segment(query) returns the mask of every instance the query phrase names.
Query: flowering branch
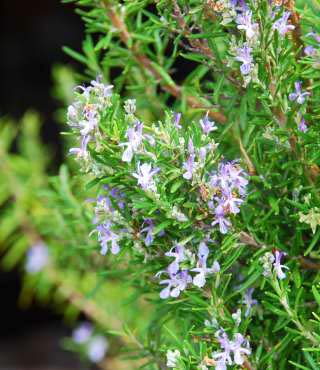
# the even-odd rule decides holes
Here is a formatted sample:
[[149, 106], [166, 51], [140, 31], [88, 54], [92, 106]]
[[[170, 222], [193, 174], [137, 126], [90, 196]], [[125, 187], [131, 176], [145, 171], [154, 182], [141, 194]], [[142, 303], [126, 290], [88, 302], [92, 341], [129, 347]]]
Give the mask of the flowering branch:
[[[115, 11], [114, 7], [110, 5], [109, 1], [104, 1], [103, 3], [107, 10], [108, 14], [113, 26], [119, 31], [120, 39], [127, 47], [140, 65], [140, 64], [156, 79], [163, 82], [163, 78], [159, 72], [154, 67], [151, 60], [145, 55], [140, 53], [139, 48], [137, 44], [130, 44], [131, 37], [129, 32], [125, 24]], [[210, 117], [220, 123], [227, 123], [227, 117], [223, 113], [215, 111], [211, 109], [209, 104], [204, 104], [195, 97], [193, 96], [186, 96], [186, 99], [189, 105], [193, 108], [199, 109], [203, 109], [208, 111]], [[164, 91], [168, 92], [176, 98], [182, 98], [182, 88], [178, 85], [171, 79], [171, 84], [165, 83], [161, 84]]]

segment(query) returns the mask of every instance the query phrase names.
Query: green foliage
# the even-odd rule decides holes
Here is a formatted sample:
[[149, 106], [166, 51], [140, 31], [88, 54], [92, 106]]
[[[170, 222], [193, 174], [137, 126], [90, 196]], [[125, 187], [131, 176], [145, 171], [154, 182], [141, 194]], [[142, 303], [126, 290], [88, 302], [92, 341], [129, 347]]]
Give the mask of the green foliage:
[[[87, 152], [76, 156], [80, 169], [69, 156], [56, 177], [47, 177], [48, 154], [39, 140], [39, 123], [35, 113], [27, 113], [18, 128], [3, 118], [0, 127], [0, 167], [3, 180], [0, 184], [0, 243], [3, 268], [8, 269], [17, 265], [28, 248], [41, 240], [49, 247], [50, 261], [39, 274], [25, 274], [21, 305], [30, 305], [33, 291], [42, 302], [53, 303], [72, 323], [82, 311], [111, 341], [110, 358], [103, 366], [124, 355], [129, 359], [124, 368], [164, 369], [169, 349], [180, 351], [174, 367], [181, 369], [204, 369], [218, 365], [216, 353], [222, 351], [218, 330], [222, 327], [230, 339], [239, 332], [250, 341], [251, 351], [237, 365], [233, 355], [229, 368], [260, 369], [319, 369], [320, 317], [319, 187], [320, 161], [319, 141], [320, 53], [318, 40], [307, 34], [312, 30], [320, 33], [318, 1], [298, 2], [289, 1], [272, 9], [268, 0], [246, 1], [252, 12], [252, 21], [258, 24], [257, 39], [250, 41], [234, 20], [224, 22], [228, 10], [219, 10], [217, 1], [183, 0], [138, 0], [116, 1], [72, 0], [87, 27], [82, 53], [64, 46], [64, 51], [81, 64], [84, 76], [77, 75], [66, 67], [54, 67], [55, 95], [65, 106], [56, 115], [63, 122], [66, 108], [75, 98], [84, 112], [98, 106], [98, 128], [91, 131]], [[199, 243], [209, 236], [210, 262], [219, 261], [221, 270], [209, 278], [204, 288], [190, 286], [176, 298], [160, 299], [157, 272], [165, 270], [171, 260], [165, 255], [177, 242], [187, 247], [195, 259]], [[231, 217], [232, 225], [228, 234], [222, 235], [212, 223], [215, 217], [206, 201], [220, 194], [210, 194], [209, 175], [217, 169], [221, 160], [241, 159], [241, 164], [249, 174], [248, 194], [239, 214]], [[120, 188], [129, 206], [123, 210], [112, 200], [119, 228], [131, 236], [122, 238], [120, 254], [101, 256], [95, 230], [93, 199], [105, 194], [105, 185]], [[188, 142], [191, 138], [196, 150], [211, 144], [199, 179], [190, 182], [183, 177], [183, 165], [188, 159]], [[132, 161], [123, 161], [124, 147], [118, 145], [127, 141], [127, 131], [138, 120], [144, 123], [144, 134], [153, 136], [154, 143], [144, 139], [142, 152], [135, 153]], [[79, 88], [72, 94], [73, 87], [98, 75], [114, 86], [113, 95], [102, 98], [95, 91], [87, 102]], [[133, 174], [144, 161], [158, 168], [156, 191], [147, 191], [139, 186]], [[250, 74], [241, 73], [237, 52], [247, 42], [251, 42], [252, 62]], [[295, 28], [282, 37], [272, 26], [287, 9], [291, 11], [291, 21]], [[146, 248], [141, 230], [145, 217], [156, 221], [152, 234], [155, 243]], [[71, 124], [70, 131], [64, 125], [66, 147], [75, 146], [84, 135], [79, 133], [79, 126]], [[198, 120], [207, 114], [218, 126], [218, 131], [203, 136]], [[310, 93], [303, 105], [289, 99], [297, 81], [303, 81], [302, 90]], [[282, 263], [289, 268], [281, 279], [273, 263], [277, 250], [287, 253]], [[130, 114], [122, 108], [127, 98], [136, 98], [137, 110]], [[258, 301], [247, 315], [244, 300], [254, 287], [253, 299]], [[182, 112], [181, 129], [176, 128], [174, 112]], [[313, 45], [317, 51], [312, 56], [304, 53], [305, 45]], [[308, 129], [305, 133], [298, 129], [303, 116]], [[182, 212], [188, 220], [177, 219], [175, 212]], [[65, 341], [66, 348], [75, 349], [72, 341]], [[189, 269], [192, 263], [189, 259], [182, 268]], [[104, 212], [96, 212], [96, 218], [105, 216]], [[236, 321], [239, 308], [241, 321]], [[116, 363], [114, 369], [124, 366]]]

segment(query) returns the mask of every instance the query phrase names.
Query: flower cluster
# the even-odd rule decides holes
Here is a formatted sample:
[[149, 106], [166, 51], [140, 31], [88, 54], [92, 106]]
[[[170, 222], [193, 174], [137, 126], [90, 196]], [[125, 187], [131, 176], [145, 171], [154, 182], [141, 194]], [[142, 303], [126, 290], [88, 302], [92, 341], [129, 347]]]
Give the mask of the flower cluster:
[[[165, 255], [169, 257], [173, 257], [174, 261], [169, 265], [166, 271], [161, 271], [157, 273], [158, 278], [163, 273], [168, 274], [168, 279], [159, 281], [161, 285], [168, 285], [160, 292], [160, 296], [163, 300], [170, 297], [178, 297], [182, 291], [186, 289], [191, 284], [200, 288], [204, 286], [206, 282], [206, 277], [220, 271], [219, 263], [216, 260], [211, 267], [207, 267], [207, 261], [209, 254], [209, 248], [205, 242], [201, 242], [198, 249], [198, 255], [197, 253], [198, 260], [195, 268], [195, 257], [192, 252], [191, 252], [182, 245], [177, 244], [168, 252]], [[191, 272], [197, 273], [195, 276], [191, 277]]]
[[120, 210], [124, 209], [125, 205], [124, 200], [124, 194], [122, 193], [116, 188], [110, 189], [107, 185], [104, 188], [108, 195], [100, 195], [96, 200], [95, 215], [93, 223], [97, 225], [93, 232], [98, 232], [98, 240], [101, 246], [101, 254], [104, 255], [108, 252], [109, 247], [111, 247], [111, 254], [118, 254], [120, 251], [119, 241], [125, 236], [127, 229], [123, 227], [124, 222]]
[[211, 355], [216, 362], [215, 367], [216, 370], [226, 370], [228, 365], [242, 365], [244, 362], [246, 357], [251, 354], [251, 350], [249, 342], [244, 338], [242, 334], [238, 333], [235, 334], [233, 340], [229, 339], [227, 333], [221, 328], [215, 335], [218, 341], [221, 348], [221, 352], [216, 352]]
[[87, 322], [81, 324], [73, 331], [72, 336], [73, 341], [77, 344], [83, 346], [87, 356], [93, 363], [98, 363], [102, 361], [106, 354], [109, 346], [108, 341], [103, 336], [98, 334], [94, 334], [93, 328], [91, 324]]
[[246, 188], [248, 183], [247, 176], [241, 167], [235, 162], [228, 162], [219, 164], [218, 172], [217, 170], [211, 175], [209, 184], [213, 197], [208, 204], [209, 208], [214, 215], [215, 220], [211, 223], [214, 227], [218, 223], [221, 234], [226, 234], [231, 224], [228, 215], [236, 214], [240, 212], [240, 206], [243, 202], [246, 195]]
[[97, 77], [96, 80], [91, 81], [91, 85], [86, 87], [82, 86], [78, 86], [76, 89], [80, 91], [77, 95], [77, 100], [68, 107], [67, 120], [68, 123], [80, 136], [81, 147], [77, 148], [71, 148], [69, 152], [76, 155], [79, 159], [88, 160], [89, 154], [87, 147], [90, 141], [98, 141], [100, 133], [99, 128], [99, 124], [103, 110], [111, 104], [112, 85], [106, 85], [101, 81], [101, 77]]

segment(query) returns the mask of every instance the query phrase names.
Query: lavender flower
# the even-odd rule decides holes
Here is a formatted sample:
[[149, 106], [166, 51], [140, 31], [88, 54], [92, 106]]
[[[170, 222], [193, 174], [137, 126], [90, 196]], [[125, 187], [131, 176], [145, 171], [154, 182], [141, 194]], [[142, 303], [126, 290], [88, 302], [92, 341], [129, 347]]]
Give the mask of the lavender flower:
[[195, 155], [191, 153], [187, 160], [183, 165], [183, 169], [186, 171], [183, 175], [183, 179], [184, 178], [188, 180], [191, 180], [193, 176], [193, 174], [196, 168], [195, 163]]
[[33, 245], [28, 251], [27, 253], [27, 257], [25, 265], [25, 268], [27, 272], [32, 274], [40, 272], [48, 263], [49, 261], [49, 252], [47, 246], [42, 243], [43, 242], [37, 242], [39, 243]]
[[236, 19], [236, 23], [238, 24], [237, 28], [240, 30], [244, 30], [246, 32], [246, 36], [249, 40], [256, 36], [258, 29], [258, 24], [256, 23], [252, 23], [252, 12], [248, 10], [244, 12], [239, 14]]
[[250, 313], [253, 306], [253, 305], [257, 305], [257, 303], [258, 303], [256, 299], [252, 299], [252, 295], [254, 290], [254, 288], [249, 288], [244, 295], [242, 303], [246, 306], [246, 307], [245, 317], [248, 317]]
[[241, 74], [245, 76], [246, 75], [250, 74], [251, 71], [253, 66], [253, 59], [251, 53], [252, 52], [252, 48], [246, 43], [241, 47], [237, 48], [237, 53], [235, 59], [243, 64], [240, 67]]
[[200, 125], [202, 130], [205, 135], [209, 134], [209, 133], [218, 129], [215, 125], [215, 123], [214, 121], [210, 121], [209, 119], [208, 112], [205, 117], [199, 121]]
[[[216, 337], [219, 343], [222, 350], [224, 351], [214, 353], [213, 357], [216, 361], [216, 369], [225, 370], [227, 365], [231, 365], [235, 364], [238, 365], [242, 365], [245, 360], [245, 356], [251, 355], [251, 351], [249, 343], [240, 333], [236, 333], [233, 340], [229, 340], [227, 334], [221, 329], [216, 333]], [[233, 360], [231, 356], [231, 355], [233, 355]]]
[[143, 124], [139, 122], [137, 122], [135, 126], [136, 127], [129, 127], [126, 133], [126, 137], [128, 138], [128, 142], [119, 144], [121, 146], [127, 146], [126, 150], [123, 152], [122, 159], [125, 162], [131, 162], [134, 152], [136, 152], [139, 148], [142, 142], [143, 137], [142, 133], [143, 129]]
[[298, 129], [299, 131], [304, 133], [307, 132], [308, 128], [308, 127], [304, 118], [304, 117], [301, 116], [301, 113], [299, 116], [299, 121], [300, 121], [298, 125]]
[[199, 246], [198, 255], [198, 260], [197, 267], [192, 269], [191, 271], [199, 273], [193, 278], [193, 284], [198, 287], [201, 288], [205, 285], [206, 281], [206, 276], [215, 272], [216, 272], [220, 271], [220, 267], [217, 261], [215, 261], [215, 263], [213, 267], [208, 269], [207, 264], [207, 260], [209, 253], [209, 249], [206, 244], [205, 242], [201, 242]]
[[180, 124], [181, 117], [181, 113], [175, 113], [174, 116], [174, 125], [177, 129], [181, 129], [183, 127]]
[[305, 55], [310, 56], [315, 56], [317, 55], [317, 51], [314, 46], [310, 45], [307, 45], [304, 49], [304, 51]]
[[152, 243], [154, 239], [153, 234], [154, 227], [154, 223], [152, 219], [148, 218], [146, 218], [143, 223], [142, 226], [143, 227], [140, 233], [146, 233], [146, 236], [144, 242], [146, 246], [150, 246]]
[[295, 81], [295, 92], [289, 94], [289, 100], [292, 101], [297, 101], [297, 103], [301, 105], [302, 104], [305, 102], [305, 97], [310, 95], [310, 93], [308, 92], [302, 92], [301, 86], [302, 88], [302, 83], [301, 81], [297, 81], [296, 83]]
[[92, 334], [93, 330], [92, 326], [90, 323], [86, 322], [81, 324], [73, 331], [72, 336], [72, 338], [75, 343], [82, 344], [88, 342]]
[[281, 259], [285, 254], [284, 252], [276, 251], [275, 254], [275, 261], [273, 265], [275, 271], [277, 276], [280, 280], [284, 279], [286, 276], [286, 274], [282, 271], [283, 267], [285, 269], [289, 269], [287, 266], [283, 265], [281, 265]]
[[174, 247], [170, 249], [170, 251], [165, 253], [165, 256], [169, 257], [173, 257], [176, 259], [173, 261], [179, 264], [179, 263], [184, 261], [187, 259], [186, 250], [182, 244], [177, 243]]
[[120, 247], [118, 243], [120, 241], [121, 237], [121, 236], [117, 234], [111, 229], [112, 225], [111, 221], [107, 221], [106, 223], [100, 224], [96, 227], [96, 229], [98, 233], [98, 242], [99, 240], [101, 247], [101, 251], [99, 252], [103, 255], [105, 255], [108, 251], [109, 246], [111, 243], [111, 253], [115, 255], [119, 253], [120, 251]]
[[231, 226], [231, 222], [226, 218], [225, 217], [225, 212], [222, 206], [223, 205], [218, 205], [215, 209], [215, 219], [212, 223], [212, 226], [219, 224], [220, 233], [225, 234], [228, 232], [228, 228]]
[[[163, 289], [160, 293], [160, 298], [163, 299], [169, 298], [170, 296], [175, 298], [179, 296], [181, 292], [186, 289], [188, 284], [192, 283], [192, 278], [189, 274], [188, 270], [179, 271], [179, 264], [176, 262], [172, 262], [169, 266], [167, 270], [167, 274], [169, 275], [169, 279], [167, 279], [160, 281], [161, 285], [167, 284], [167, 287]], [[156, 275], [159, 276], [161, 272]]]
[[104, 337], [100, 335], [95, 335], [90, 341], [88, 345], [87, 352], [89, 358], [93, 363], [97, 363], [101, 361], [104, 358], [109, 346], [107, 341]]
[[287, 23], [291, 13], [287, 11], [285, 11], [282, 16], [281, 18], [280, 18], [276, 21], [275, 22], [272, 27], [273, 29], [278, 31], [281, 36], [284, 37], [286, 33], [290, 31], [295, 29], [295, 26]]
[[138, 163], [137, 172], [132, 174], [138, 181], [138, 185], [140, 185], [143, 190], [147, 191], [156, 192], [156, 186], [153, 177], [155, 174], [159, 172], [159, 168], [153, 169], [152, 168], [151, 164], [147, 163], [142, 164]]

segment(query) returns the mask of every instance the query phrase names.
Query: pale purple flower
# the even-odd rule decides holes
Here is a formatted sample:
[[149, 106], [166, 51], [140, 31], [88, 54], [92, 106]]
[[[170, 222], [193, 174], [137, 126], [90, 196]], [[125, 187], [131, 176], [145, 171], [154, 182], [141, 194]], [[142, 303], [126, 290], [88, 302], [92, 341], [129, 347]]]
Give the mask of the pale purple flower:
[[247, 175], [241, 167], [236, 165], [236, 162], [228, 162], [226, 163], [221, 163], [219, 167], [220, 176], [222, 185], [223, 188], [229, 185], [232, 188], [236, 188], [240, 195], [242, 195], [242, 196], [246, 194], [246, 188], [248, 184]]
[[143, 190], [148, 191], [156, 192], [156, 186], [153, 177], [155, 174], [159, 172], [159, 168], [153, 169], [152, 168], [151, 164], [147, 163], [142, 164], [138, 163], [137, 172], [132, 175], [138, 180], [138, 185], [140, 185]]
[[192, 278], [189, 274], [188, 270], [179, 271], [179, 264], [174, 262], [170, 264], [167, 270], [167, 274], [169, 275], [169, 279], [167, 279], [160, 281], [160, 285], [167, 284], [167, 287], [163, 289], [160, 293], [160, 298], [163, 299], [169, 298], [170, 296], [175, 298], [179, 296], [181, 292], [186, 289], [188, 285], [192, 282]]
[[305, 102], [305, 98], [311, 94], [308, 92], [302, 92], [301, 86], [302, 88], [302, 83], [301, 81], [297, 81], [296, 83], [295, 81], [295, 92], [289, 94], [289, 100], [292, 101], [297, 101], [297, 103], [301, 105], [302, 104]]
[[107, 341], [104, 337], [100, 335], [97, 335], [92, 338], [88, 344], [87, 350], [87, 354], [89, 358], [93, 363], [97, 363], [103, 360], [107, 351], [109, 346]]
[[119, 253], [120, 251], [120, 247], [118, 243], [120, 241], [121, 237], [116, 233], [112, 230], [112, 225], [111, 221], [106, 221], [106, 222], [97, 226], [96, 229], [98, 233], [98, 242], [99, 240], [101, 247], [101, 251], [99, 252], [103, 255], [105, 255], [108, 251], [110, 244], [111, 246], [111, 253], [115, 255]]
[[305, 55], [309, 56], [313, 56], [317, 55], [317, 51], [314, 46], [310, 45], [307, 45], [304, 49], [304, 51]]
[[273, 264], [274, 270], [276, 273], [278, 278], [281, 280], [285, 278], [286, 278], [286, 274], [282, 271], [283, 267], [285, 269], [289, 269], [287, 266], [283, 265], [281, 265], [281, 261], [282, 257], [286, 254], [284, 252], [276, 251], [275, 254], [275, 260]]
[[213, 267], [208, 269], [207, 264], [207, 260], [209, 253], [209, 249], [206, 244], [205, 242], [201, 242], [199, 246], [198, 253], [198, 258], [197, 267], [190, 270], [193, 272], [197, 272], [198, 273], [193, 279], [193, 284], [198, 287], [201, 288], [205, 285], [206, 281], [206, 276], [214, 273], [219, 271], [220, 267], [217, 261], [215, 261], [215, 263]]
[[48, 247], [44, 244], [41, 242], [34, 244], [27, 252], [26, 260], [25, 264], [25, 268], [27, 272], [32, 274], [40, 272], [49, 262], [49, 254]]
[[233, 340], [230, 340], [222, 328], [216, 333], [216, 337], [219, 343], [221, 348], [224, 351], [214, 353], [213, 357], [217, 362], [216, 369], [222, 370], [227, 368], [227, 365], [231, 365], [235, 364], [238, 365], [242, 365], [245, 360], [245, 356], [251, 355], [251, 351], [249, 343], [240, 333], [236, 333]]
[[273, 29], [278, 31], [281, 36], [284, 37], [286, 33], [290, 31], [295, 29], [295, 26], [287, 23], [291, 13], [289, 11], [285, 11], [281, 17], [277, 20], [274, 23], [272, 27]]
[[79, 158], [86, 158], [88, 155], [89, 154], [87, 148], [89, 142], [91, 138], [90, 135], [85, 135], [87, 136], [82, 136], [81, 143], [81, 147], [79, 148], [70, 148], [69, 151], [70, 154], [74, 154]]
[[193, 174], [196, 168], [195, 163], [195, 156], [194, 154], [190, 154], [190, 155], [187, 160], [187, 161], [183, 163], [183, 168], [186, 172], [183, 174], [183, 178], [188, 179], [186, 180], [191, 180], [193, 176]]
[[215, 335], [219, 343], [222, 350], [223, 351], [213, 353], [213, 359], [216, 360], [216, 369], [223, 370], [227, 369], [227, 365], [232, 365], [233, 363], [231, 356], [231, 342], [228, 337], [228, 336], [222, 328], [221, 330], [217, 331]]
[[222, 206], [220, 205], [218, 205], [215, 209], [215, 219], [212, 223], [212, 226], [219, 224], [220, 233], [225, 234], [228, 232], [228, 228], [231, 226], [231, 222], [226, 218], [225, 217], [225, 212]]
[[240, 30], [245, 30], [247, 39], [251, 39], [257, 34], [258, 28], [258, 24], [256, 23], [252, 23], [252, 12], [249, 10], [239, 14], [236, 19], [236, 23], [238, 24], [237, 28]]
[[82, 344], [88, 342], [92, 334], [93, 330], [91, 323], [85, 322], [81, 324], [73, 331], [72, 336], [72, 338], [75, 343]]
[[91, 83], [92, 87], [95, 88], [95, 93], [100, 96], [105, 98], [111, 96], [112, 94], [113, 85], [107, 85], [102, 82], [102, 75], [98, 75], [96, 78], [96, 80], [92, 80]]
[[177, 129], [181, 129], [183, 127], [180, 124], [181, 117], [181, 113], [175, 113], [174, 116], [174, 125]]
[[246, 306], [245, 318], [246, 317], [248, 317], [250, 313], [253, 306], [253, 305], [257, 305], [257, 300], [252, 298], [252, 295], [254, 291], [254, 288], [250, 288], [245, 292], [242, 303]]
[[249, 74], [250, 73], [253, 66], [253, 59], [251, 54], [252, 50], [253, 49], [247, 45], [249, 44], [245, 43], [242, 48], [237, 48], [237, 53], [235, 59], [243, 64], [240, 67], [241, 74], [245, 76]]
[[236, 214], [240, 212], [240, 210], [239, 206], [243, 203], [243, 199], [239, 198], [236, 197], [232, 192], [230, 188], [224, 188], [226, 189], [222, 189], [223, 197], [222, 199], [223, 203], [223, 207], [229, 212], [233, 214]]
[[244, 363], [245, 357], [251, 354], [251, 351], [249, 343], [243, 336], [242, 334], [238, 333], [234, 334], [234, 339], [231, 344], [231, 351], [233, 352], [234, 358], [234, 363], [238, 365], [242, 365]]
[[199, 150], [199, 158], [202, 164], [203, 163], [204, 163], [206, 159], [207, 151], [206, 147], [201, 147]]
[[305, 120], [302, 116], [300, 122], [298, 126], [298, 130], [304, 133], [307, 132], [308, 128], [306, 124]]
[[199, 122], [202, 130], [205, 135], [209, 134], [209, 133], [218, 129], [215, 125], [215, 123], [214, 121], [210, 121], [208, 114], [208, 112], [202, 120], [201, 118]]
[[181, 262], [185, 261], [187, 257], [186, 256], [186, 251], [184, 246], [178, 243], [177, 242], [174, 247], [170, 249], [170, 251], [165, 253], [165, 256], [175, 258], [175, 262], [179, 264]]
[[144, 241], [144, 242], [146, 246], [150, 246], [152, 243], [154, 239], [153, 234], [154, 227], [154, 223], [152, 219], [148, 218], [146, 218], [143, 223], [142, 226], [143, 227], [140, 232], [141, 233], [146, 233], [146, 235]]
[[131, 127], [127, 129], [126, 136], [128, 138], [128, 142], [119, 144], [121, 146], [127, 146], [127, 147], [123, 153], [122, 158], [123, 162], [131, 162], [133, 155], [139, 148], [142, 142], [143, 138], [143, 124], [139, 122], [137, 122], [135, 126], [136, 127]]

